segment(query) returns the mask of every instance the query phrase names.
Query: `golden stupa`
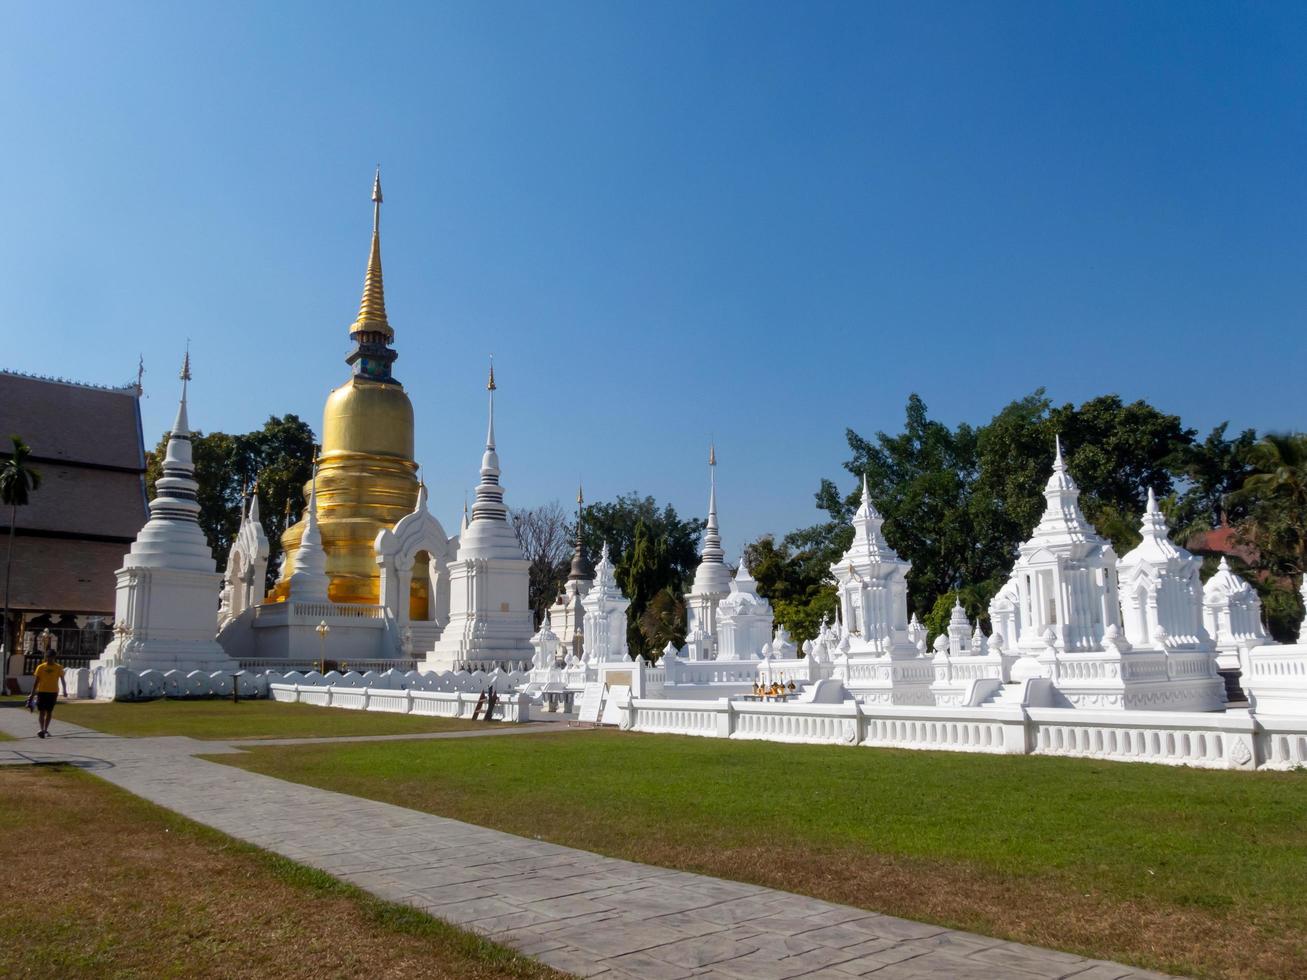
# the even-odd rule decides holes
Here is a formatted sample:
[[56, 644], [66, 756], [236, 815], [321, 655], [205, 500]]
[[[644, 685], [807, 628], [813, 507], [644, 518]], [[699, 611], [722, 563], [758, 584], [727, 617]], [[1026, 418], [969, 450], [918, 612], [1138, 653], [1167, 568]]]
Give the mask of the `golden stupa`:
[[[328, 395], [324, 410], [321, 452], [318, 461], [316, 492], [318, 518], [326, 559], [329, 598], [335, 603], [374, 604], [379, 603], [379, 571], [372, 546], [379, 531], [392, 526], [416, 507], [419, 484], [414, 458], [414, 412], [402, 385], [392, 377], [391, 366], [398, 355], [390, 346], [394, 336], [385, 309], [379, 238], [379, 218], [382, 195], [378, 168], [373, 187], [374, 219], [370, 253], [359, 314], [348, 331], [355, 346], [345, 361], [354, 369], [351, 378]], [[279, 580], [268, 597], [273, 601], [285, 600], [304, 526], [303, 519], [283, 532], [282, 543], [286, 555]], [[428, 582], [424, 564], [414, 568], [410, 606], [426, 617]]]

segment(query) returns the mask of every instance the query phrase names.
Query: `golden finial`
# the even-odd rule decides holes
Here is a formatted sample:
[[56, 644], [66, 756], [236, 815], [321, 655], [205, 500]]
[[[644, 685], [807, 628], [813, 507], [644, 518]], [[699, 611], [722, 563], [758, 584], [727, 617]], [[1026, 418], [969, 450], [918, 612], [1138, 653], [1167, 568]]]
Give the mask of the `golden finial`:
[[710, 451], [709, 466], [716, 466], [715, 443], [710, 442]]
[[578, 491], [576, 501], [578, 506], [583, 505], [584, 501], [583, 496], [583, 488], [581, 484], [578, 484]]
[[350, 328], [350, 333], [369, 332], [383, 333], [387, 342], [393, 339], [393, 330], [388, 321], [385, 306], [383, 280], [379, 239], [379, 218], [382, 195], [378, 165], [375, 176], [371, 199], [374, 203], [374, 225], [369, 258], [358, 316]]
[[493, 363], [493, 355], [491, 355], [490, 360], [489, 376], [487, 386], [487, 390], [491, 391], [495, 391], [497, 387], [496, 386]]
[[189, 360], [189, 339], [187, 342], [183, 365], [179, 378], [184, 381], [188, 381], [192, 379]]

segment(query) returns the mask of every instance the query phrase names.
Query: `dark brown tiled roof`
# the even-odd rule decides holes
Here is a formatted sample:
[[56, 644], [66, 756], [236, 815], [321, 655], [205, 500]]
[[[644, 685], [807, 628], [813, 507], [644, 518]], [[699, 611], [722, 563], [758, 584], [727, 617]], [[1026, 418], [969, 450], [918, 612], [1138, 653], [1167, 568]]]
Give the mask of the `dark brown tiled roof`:
[[[147, 519], [143, 474], [43, 463], [30, 464], [41, 476], [41, 486], [29, 496], [29, 503], [17, 509], [16, 525], [20, 533], [25, 530], [52, 531], [69, 534], [119, 538], [131, 542]], [[1, 508], [0, 523], [8, 527], [10, 516], [8, 508]]]
[[[13, 608], [55, 612], [113, 615], [116, 570], [147, 517], [144, 489], [144, 456], [136, 395], [133, 389], [103, 389], [0, 372], [0, 456], [9, 453], [8, 437], [12, 432], [24, 440], [32, 450], [31, 468], [41, 473], [41, 485], [17, 511], [11, 591]], [[8, 532], [11, 511], [0, 506], [0, 532]], [[4, 552], [6, 533], [0, 539], [0, 557]]]
[[8, 452], [8, 436], [19, 435], [31, 449], [33, 456], [43, 459], [139, 469], [145, 468], [136, 394], [133, 389], [106, 389], [0, 372], [0, 436], [5, 444], [0, 452]]
[[[113, 616], [116, 584], [114, 573], [121, 565], [130, 545], [120, 543], [23, 536], [19, 534], [13, 540], [14, 555], [11, 590], [11, 607], [18, 610], [50, 611]], [[0, 538], [0, 556], [7, 550], [7, 540]]]

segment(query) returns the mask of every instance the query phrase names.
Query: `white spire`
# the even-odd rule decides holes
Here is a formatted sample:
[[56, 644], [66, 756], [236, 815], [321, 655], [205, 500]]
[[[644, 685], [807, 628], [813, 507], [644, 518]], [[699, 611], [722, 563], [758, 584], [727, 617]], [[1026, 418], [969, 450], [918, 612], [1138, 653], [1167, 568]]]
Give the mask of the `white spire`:
[[711, 561], [722, 562], [724, 558], [724, 552], [721, 547], [718, 524], [715, 482], [715, 471], [716, 465], [715, 444], [710, 443], [710, 455], [709, 459], [710, 477], [710, 495], [701, 556], [704, 561]]
[[855, 531], [854, 539], [849, 551], [844, 555], [844, 560], [849, 561], [854, 558], [860, 558], [872, 561], [899, 561], [898, 557], [893, 551], [884, 537], [882, 529], [885, 520], [871, 501], [867, 478], [864, 471], [862, 482], [861, 500], [852, 520]]
[[709, 467], [710, 471], [710, 493], [707, 519], [702, 540], [701, 557], [690, 592], [695, 595], [727, 594], [730, 590], [731, 576], [724, 562], [725, 553], [721, 543], [718, 525], [715, 480], [716, 459], [715, 444], [710, 443]]
[[1033, 532], [1033, 540], [1027, 544], [1036, 548], [1038, 541], [1047, 544], [1052, 542], [1106, 544], [1085, 518], [1078, 505], [1079, 489], [1066, 466], [1059, 437], [1055, 435], [1055, 457], [1051, 474], [1044, 491], [1046, 508], [1039, 524]]
[[494, 396], [496, 385], [492, 358], [487, 386], [489, 394], [488, 425], [485, 449], [480, 470], [480, 483], [476, 488], [471, 521], [475, 522], [486, 520], [505, 522], [507, 518], [507, 510], [503, 502], [503, 491], [499, 484], [500, 464], [495, 445], [494, 418]]
[[198, 523], [200, 508], [192, 454], [192, 436], [187, 417], [188, 382], [191, 378], [188, 350], [180, 374], [182, 385], [177, 414], [166, 448], [161, 475], [155, 482], [155, 497], [148, 504], [150, 517], [124, 560], [125, 566], [172, 568], [214, 571], [215, 563], [205, 536]]
[[326, 572], [326, 559], [317, 518], [316, 487], [317, 466], [315, 462], [304, 528], [295, 557], [295, 570], [289, 581], [289, 597], [294, 601], [328, 602], [328, 578]]

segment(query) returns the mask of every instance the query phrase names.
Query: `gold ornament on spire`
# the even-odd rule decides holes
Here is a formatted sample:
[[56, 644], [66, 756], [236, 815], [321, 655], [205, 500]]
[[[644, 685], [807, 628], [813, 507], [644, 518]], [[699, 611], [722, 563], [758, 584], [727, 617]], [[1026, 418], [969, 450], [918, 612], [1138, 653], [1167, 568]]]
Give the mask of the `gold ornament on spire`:
[[189, 358], [189, 342], [188, 340], [185, 353], [183, 365], [179, 376], [179, 380], [188, 381], [192, 379]]
[[495, 380], [493, 362], [493, 355], [491, 355], [488, 383], [487, 384], [487, 390], [494, 392], [497, 386]]
[[371, 198], [374, 203], [374, 223], [369, 260], [365, 277], [365, 283], [358, 316], [350, 328], [350, 335], [366, 332], [383, 334], [387, 342], [393, 340], [394, 333], [386, 315], [379, 238], [379, 223], [380, 207], [383, 199], [380, 181], [380, 170], [379, 165], [374, 178], [374, 184]]

